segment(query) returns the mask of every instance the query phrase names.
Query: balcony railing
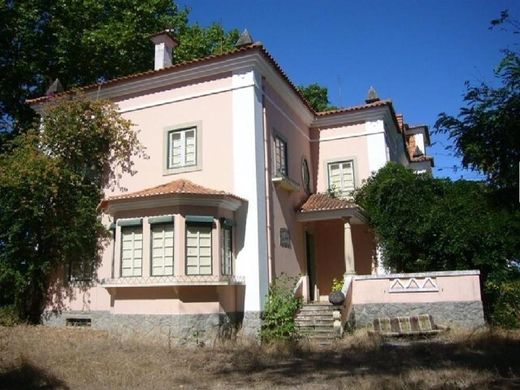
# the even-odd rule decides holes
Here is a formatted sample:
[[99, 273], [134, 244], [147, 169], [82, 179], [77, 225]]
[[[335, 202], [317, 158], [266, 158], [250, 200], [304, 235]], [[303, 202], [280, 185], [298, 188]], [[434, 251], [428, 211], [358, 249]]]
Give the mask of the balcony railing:
[[220, 276], [208, 275], [184, 275], [182, 276], [162, 276], [140, 277], [132, 277], [108, 278], [100, 280], [100, 285], [106, 288], [142, 287], [180, 286], [194, 286], [211, 285], [215, 286], [226, 285], [241, 285], [245, 283], [245, 279], [243, 276], [225, 275]]

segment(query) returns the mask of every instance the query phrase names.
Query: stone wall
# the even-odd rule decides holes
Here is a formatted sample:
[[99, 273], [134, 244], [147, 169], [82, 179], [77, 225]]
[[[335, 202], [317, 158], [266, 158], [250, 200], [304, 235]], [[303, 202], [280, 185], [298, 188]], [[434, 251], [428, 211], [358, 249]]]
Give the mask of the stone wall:
[[485, 325], [482, 302], [480, 301], [462, 301], [460, 302], [440, 302], [418, 303], [395, 303], [373, 304], [355, 304], [352, 309], [351, 316], [349, 320], [350, 325], [356, 328], [361, 328], [371, 324], [375, 318], [386, 317], [409, 316], [423, 314], [428, 314], [432, 315], [434, 322], [443, 325], [469, 328], [473, 328]]
[[43, 323], [49, 326], [67, 326], [67, 319], [89, 319], [92, 329], [105, 330], [123, 339], [134, 339], [161, 344], [176, 345], [190, 344], [201, 345], [211, 345], [220, 340], [234, 338], [241, 332], [249, 336], [254, 335], [255, 330], [247, 328], [239, 332], [244, 319], [250, 317], [247, 313], [227, 313], [179, 315], [143, 315], [113, 314], [107, 311], [78, 312], [68, 311], [59, 314], [55, 313], [46, 313], [43, 318]]

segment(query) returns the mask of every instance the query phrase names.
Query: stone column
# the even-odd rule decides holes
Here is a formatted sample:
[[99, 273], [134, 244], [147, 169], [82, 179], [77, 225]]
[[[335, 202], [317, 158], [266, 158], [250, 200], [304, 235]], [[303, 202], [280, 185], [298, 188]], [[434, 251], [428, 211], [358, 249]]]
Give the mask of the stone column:
[[344, 229], [344, 250], [345, 272], [346, 275], [352, 275], [356, 273], [355, 268], [355, 264], [353, 244], [351, 228], [350, 217], [343, 217]]

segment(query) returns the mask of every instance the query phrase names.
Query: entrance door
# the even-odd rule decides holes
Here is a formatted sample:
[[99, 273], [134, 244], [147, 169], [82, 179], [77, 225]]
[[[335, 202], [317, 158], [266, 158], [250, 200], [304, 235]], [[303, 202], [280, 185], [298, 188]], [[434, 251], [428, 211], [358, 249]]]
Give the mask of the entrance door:
[[307, 263], [307, 272], [309, 279], [309, 292], [310, 296], [309, 297], [310, 301], [315, 301], [316, 299], [315, 295], [316, 277], [315, 251], [315, 246], [314, 237], [311, 233], [306, 232], [306, 241]]

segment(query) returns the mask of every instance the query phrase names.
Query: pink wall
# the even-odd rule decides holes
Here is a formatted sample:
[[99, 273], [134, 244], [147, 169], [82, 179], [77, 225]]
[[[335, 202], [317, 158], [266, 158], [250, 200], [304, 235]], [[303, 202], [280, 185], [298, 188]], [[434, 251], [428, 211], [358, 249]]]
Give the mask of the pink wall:
[[362, 135], [365, 131], [365, 124], [361, 123], [352, 125], [314, 130], [312, 131], [313, 139], [318, 139], [320, 142], [313, 142], [313, 162], [315, 165], [315, 171], [317, 179], [317, 192], [326, 192], [328, 188], [328, 180], [327, 163], [331, 161], [336, 161], [344, 159], [354, 159], [354, 168], [356, 187], [358, 187], [362, 184], [362, 180], [370, 176], [367, 153], [367, 140], [366, 136]]
[[[131, 96], [117, 101], [124, 117], [132, 121], [139, 131], [139, 138], [146, 148], [148, 159], [135, 160], [136, 176], [124, 175], [121, 184], [131, 192], [155, 186], [181, 178], [190, 180], [206, 187], [233, 192], [233, 181], [232, 168], [233, 164], [232, 141], [232, 92], [228, 90], [231, 86], [231, 76], [226, 74], [216, 78], [181, 86], [172, 86], [171, 89], [158, 91], [139, 96]], [[201, 122], [201, 144], [202, 150], [199, 156], [202, 160], [201, 170], [175, 174], [165, 174], [164, 144], [164, 129], [194, 122]], [[158, 105], [135, 110], [131, 109], [154, 103]], [[171, 99], [182, 99], [177, 101], [168, 103]], [[118, 194], [117, 190], [107, 195]]]
[[[268, 154], [269, 188], [271, 208], [270, 212], [271, 226], [270, 236], [273, 259], [272, 258], [273, 272], [276, 276], [285, 273], [294, 276], [306, 272], [305, 232], [303, 225], [296, 220], [296, 209], [308, 196], [304, 190], [301, 169], [302, 161], [305, 157], [312, 172], [312, 166], [309, 139], [309, 130], [301, 118], [292, 111], [282, 98], [265, 82], [264, 92], [266, 96], [264, 100], [266, 115], [266, 127], [269, 141]], [[273, 146], [275, 134], [287, 141], [289, 178], [300, 185], [298, 191], [290, 192], [270, 182], [274, 168]], [[291, 239], [291, 248], [280, 247], [280, 228], [285, 228], [289, 230]], [[281, 109], [286, 115], [282, 114]]]
[[439, 292], [407, 292], [389, 293], [392, 275], [388, 275], [385, 277], [375, 277], [367, 279], [355, 279], [353, 286], [353, 304], [388, 303], [411, 303], [434, 302], [463, 301], [478, 301], [481, 299], [479, 278], [478, 274], [463, 275], [455, 273], [451, 277], [447, 271], [445, 276], [436, 276], [436, 282], [439, 288]]

